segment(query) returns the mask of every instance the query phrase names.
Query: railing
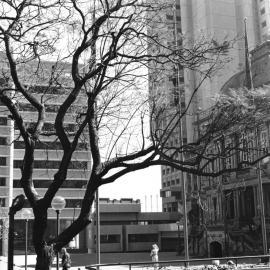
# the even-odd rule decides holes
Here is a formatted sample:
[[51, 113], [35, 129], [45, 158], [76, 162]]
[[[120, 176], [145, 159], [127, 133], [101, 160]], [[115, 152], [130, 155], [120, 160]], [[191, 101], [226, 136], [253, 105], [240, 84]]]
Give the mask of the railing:
[[129, 270], [140, 266], [145, 267], [143, 266], [147, 267], [158, 263], [160, 267], [163, 266], [184, 266], [186, 267], [190, 265], [198, 265], [206, 263], [210, 264], [214, 260], [220, 260], [221, 264], [225, 261], [226, 262], [230, 260], [234, 261], [236, 265], [236, 267], [238, 263], [242, 261], [242, 262], [247, 263], [249, 260], [248, 264], [254, 263], [256, 261], [257, 264], [259, 258], [266, 262], [269, 262], [270, 255], [257, 255], [255, 256], [246, 256], [234, 257], [208, 258], [204, 258], [185, 260], [174, 260], [162, 261], [154, 262], [150, 261], [138, 262], [111, 263], [103, 264], [96, 264], [85, 266], [86, 269], [92, 270], [96, 269], [100, 269], [100, 267], [121, 266], [126, 266]]

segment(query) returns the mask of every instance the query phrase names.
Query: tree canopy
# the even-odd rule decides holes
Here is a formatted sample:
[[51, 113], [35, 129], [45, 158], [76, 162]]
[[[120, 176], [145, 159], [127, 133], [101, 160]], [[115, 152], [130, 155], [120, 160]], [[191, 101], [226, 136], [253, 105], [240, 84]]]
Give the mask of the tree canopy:
[[[185, 38], [175, 27], [169, 26], [165, 16], [167, 12], [174, 14], [175, 7], [170, 2], [135, 0], [98, 0], [94, 1], [74, 0], [49, 0], [45, 2], [38, 0], [2, 0], [0, 4], [0, 34], [1, 68], [0, 102], [5, 105], [9, 117], [13, 120], [25, 147], [21, 173], [20, 184], [32, 208], [35, 216], [33, 238], [37, 259], [36, 269], [48, 269], [50, 261], [45, 259], [51, 254], [48, 250], [58, 251], [91, 222], [90, 212], [95, 192], [99, 186], [110, 183], [130, 172], [156, 165], [166, 165], [195, 174], [216, 176], [239, 167], [227, 169], [224, 165], [213, 171], [204, 169], [216, 159], [225, 159], [237, 148], [240, 152], [241, 146], [224, 146], [224, 134], [233, 132], [237, 125], [243, 130], [258, 116], [268, 103], [264, 94], [253, 95], [254, 105], [249, 105], [250, 92], [238, 92], [234, 95], [221, 96], [217, 101], [217, 105], [209, 111], [204, 119], [204, 126], [197, 141], [190, 143], [168, 145], [169, 137], [175, 132], [179, 132], [179, 126], [187, 114], [191, 102], [203, 81], [211, 76], [220, 65], [231, 45], [228, 41], [221, 43], [205, 38], [190, 44], [184, 42]], [[78, 218], [57, 237], [49, 243], [44, 242], [47, 220], [47, 212], [53, 198], [66, 180], [73, 155], [81, 146], [85, 142], [91, 158], [91, 169]], [[42, 197], [38, 192], [33, 181], [35, 154], [38, 143], [48, 137], [53, 137], [60, 145], [62, 152], [61, 160], [51, 183]], [[186, 108], [178, 106], [182, 99], [179, 83], [175, 83], [173, 102], [166, 100], [167, 93], [166, 80], [171, 74], [177, 74], [180, 68], [191, 69], [201, 74], [201, 80], [192, 92], [190, 99], [186, 101]], [[48, 125], [48, 116], [51, 111], [50, 104], [53, 95], [58, 95], [61, 103], [56, 111], [53, 125]], [[34, 116], [30, 123], [24, 116], [20, 103], [22, 99], [28, 102], [27, 109], [32, 111]], [[75, 124], [75, 128], [70, 129], [67, 120], [70, 116]], [[178, 41], [184, 41], [180, 47], [178, 43], [169, 44], [168, 40], [175, 41], [177, 36]], [[259, 155], [253, 160], [244, 162], [254, 163], [263, 156]], [[185, 160], [179, 159], [179, 152], [185, 156]], [[209, 150], [214, 144], [216, 151]]]

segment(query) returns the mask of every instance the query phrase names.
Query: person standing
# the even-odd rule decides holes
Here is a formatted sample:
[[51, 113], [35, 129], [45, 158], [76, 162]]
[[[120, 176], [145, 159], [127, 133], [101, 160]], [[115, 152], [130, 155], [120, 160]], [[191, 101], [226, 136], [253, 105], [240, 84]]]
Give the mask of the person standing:
[[159, 266], [158, 263], [155, 263], [158, 262], [158, 253], [159, 249], [157, 245], [158, 244], [153, 244], [152, 247], [150, 255], [153, 263], [154, 262], [155, 262], [154, 266], [154, 268], [155, 270], [158, 269]]
[[63, 255], [62, 253], [62, 269], [64, 270], [68, 270], [71, 266], [71, 260], [70, 255], [67, 251], [66, 248], [63, 248], [62, 251]]

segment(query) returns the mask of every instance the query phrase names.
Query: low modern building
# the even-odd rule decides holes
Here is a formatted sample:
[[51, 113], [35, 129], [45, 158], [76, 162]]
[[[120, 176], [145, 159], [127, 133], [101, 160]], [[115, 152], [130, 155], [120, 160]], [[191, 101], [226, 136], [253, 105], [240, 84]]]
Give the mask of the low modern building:
[[[177, 212], [164, 213], [160, 212], [141, 212], [141, 205], [139, 200], [128, 199], [112, 200], [103, 198], [105, 199], [100, 199], [100, 244], [101, 252], [128, 252], [149, 251], [153, 243], [157, 243], [161, 251], [177, 251], [180, 242], [180, 248], [183, 249], [183, 236], [182, 225], [178, 226], [176, 222], [181, 218]], [[91, 239], [95, 239], [96, 229], [95, 223], [93, 223], [91, 227]], [[94, 241], [88, 246], [93, 250], [95, 250]]]
[[[153, 243], [157, 243], [161, 251], [172, 251], [183, 250], [183, 234], [182, 225], [177, 225], [177, 221], [182, 220], [177, 212], [164, 213], [160, 212], [141, 212], [141, 204], [139, 200], [128, 199], [112, 200], [105, 198], [100, 198], [99, 202], [100, 216], [100, 248], [101, 252], [141, 252], [145, 251], [149, 252]], [[85, 252], [94, 253], [96, 250], [96, 215], [94, 209], [93, 214], [93, 222], [89, 225], [87, 229], [80, 233], [77, 238], [72, 241], [69, 246], [70, 252]], [[25, 221], [19, 211], [15, 218], [15, 254], [23, 253], [25, 248]], [[71, 209], [66, 209], [61, 212], [60, 219], [60, 231], [66, 227], [79, 213], [78, 208]], [[53, 237], [56, 231], [56, 216], [53, 210], [49, 210], [48, 237]], [[29, 224], [29, 238], [28, 242], [29, 248], [29, 254], [33, 249], [31, 238], [31, 233], [33, 221], [30, 217]]]

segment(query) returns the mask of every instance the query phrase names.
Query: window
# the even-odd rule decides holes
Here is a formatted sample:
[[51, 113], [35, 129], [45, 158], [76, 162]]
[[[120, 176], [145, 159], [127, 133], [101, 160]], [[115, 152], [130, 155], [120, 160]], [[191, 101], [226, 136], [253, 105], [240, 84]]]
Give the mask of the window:
[[109, 235], [100, 235], [100, 243], [120, 243], [120, 235], [116, 234], [113, 234]]
[[168, 15], [167, 13], [166, 18], [168, 20], [173, 20], [173, 15]]
[[[45, 169], [58, 169], [60, 165], [61, 162], [60, 161], [52, 160], [35, 160], [34, 163], [34, 168]], [[79, 170], [83, 170], [87, 169], [87, 161], [71, 161], [69, 165], [69, 169]], [[21, 168], [23, 164], [23, 161], [21, 160], [14, 160], [14, 168]]]
[[36, 111], [35, 107], [33, 105], [29, 104], [19, 104], [19, 106], [20, 110], [25, 111]]
[[5, 117], [0, 117], [0, 125], [7, 125], [7, 118]]
[[249, 157], [248, 152], [248, 139], [246, 135], [247, 134], [242, 134], [241, 139], [241, 143], [240, 147], [241, 151], [241, 158], [240, 162], [244, 162], [245, 163], [241, 165], [243, 166], [241, 167], [247, 167], [247, 163], [246, 165], [245, 162], [247, 162]]
[[2, 177], [0, 177], [0, 186], [5, 186], [6, 184], [6, 178]]
[[69, 89], [67, 88], [58, 87], [52, 86], [49, 87], [49, 86], [38, 85], [36, 86], [29, 87], [29, 91], [31, 91], [33, 93], [39, 93], [54, 94], [58, 94], [58, 95], [67, 93]]
[[226, 206], [225, 210], [226, 216], [229, 220], [230, 219], [234, 218], [235, 214], [234, 216], [234, 199], [233, 192], [230, 190], [229, 190], [225, 192], [225, 202], [226, 200], [225, 205], [226, 203], [225, 208]]
[[0, 207], [5, 207], [5, 198], [0, 198]]
[[264, 14], [265, 14], [265, 8], [262, 8], [260, 11], [261, 15]]
[[[65, 180], [61, 187], [66, 188], [83, 188], [86, 186], [87, 182], [87, 180]], [[52, 180], [46, 180], [40, 179], [38, 180], [34, 180], [34, 184], [35, 188], [48, 188], [49, 186], [52, 182]], [[13, 183], [13, 187], [15, 188], [19, 188], [21, 187], [20, 180], [14, 180]]]
[[213, 207], [214, 209], [213, 208], [214, 212], [214, 222], [218, 221], [217, 220], [217, 197], [213, 197], [212, 199], [213, 203]]
[[6, 166], [6, 157], [0, 157], [0, 166]]
[[[60, 142], [58, 141], [55, 141], [51, 142], [36, 142], [35, 147], [35, 149], [48, 149], [61, 150], [62, 148], [62, 146]], [[17, 149], [24, 149], [25, 147], [25, 145], [23, 141], [15, 141], [14, 144], [14, 148]], [[79, 142], [81, 143], [78, 143], [76, 150], [87, 150], [88, 148], [87, 143], [83, 142]]]
[[77, 208], [81, 206], [81, 199], [66, 199], [66, 206], [64, 207], [69, 208]]
[[261, 24], [262, 27], [266, 27], [266, 21], [263, 21]]
[[128, 237], [128, 242], [132, 243], [137, 242], [158, 242], [158, 234], [129, 234]]
[[[54, 123], [44, 123], [43, 130], [46, 131], [53, 131], [55, 130], [54, 125]], [[68, 124], [65, 124], [64, 127], [67, 132], [74, 132], [76, 129], [76, 124], [71, 124], [72, 123]], [[33, 128], [35, 127], [35, 123], [26, 123], [28, 126], [28, 128]], [[15, 129], [18, 130], [18, 128], [15, 122]]]
[[232, 154], [233, 144], [232, 139], [227, 139], [225, 145], [225, 151], [226, 161], [225, 159], [226, 164], [225, 165], [227, 169], [231, 169], [233, 166], [233, 152]]
[[7, 138], [5, 137], [0, 137], [0, 145], [7, 145]]
[[245, 188], [244, 195], [244, 200], [245, 204], [244, 205], [245, 213], [245, 217], [249, 217], [253, 218], [255, 215], [255, 209], [254, 198], [254, 194], [253, 187], [249, 186]]
[[262, 136], [260, 136], [261, 150], [264, 152], [262, 153], [267, 153], [268, 151], [268, 146], [267, 133], [266, 131], [262, 131], [260, 135]]
[[254, 149], [256, 148], [255, 145], [256, 145], [255, 142], [255, 136], [253, 132], [250, 132], [248, 135], [248, 161], [252, 162], [253, 161], [254, 161], [255, 154]]

